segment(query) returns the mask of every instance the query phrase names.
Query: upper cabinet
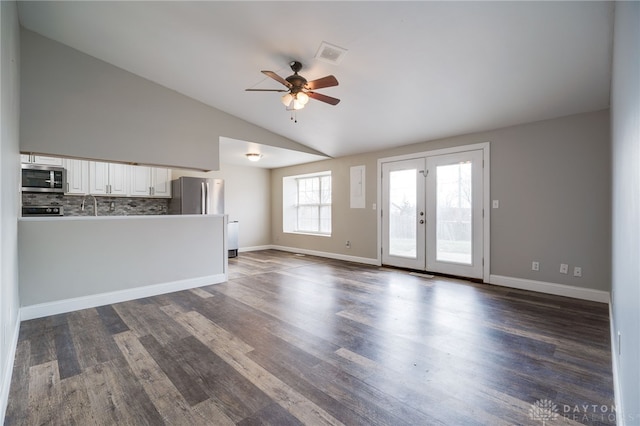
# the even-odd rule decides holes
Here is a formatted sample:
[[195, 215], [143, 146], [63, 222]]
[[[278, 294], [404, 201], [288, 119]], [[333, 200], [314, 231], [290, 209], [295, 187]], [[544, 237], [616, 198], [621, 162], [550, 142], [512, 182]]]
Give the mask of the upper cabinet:
[[44, 165], [59, 166], [63, 166], [63, 159], [58, 157], [53, 157], [43, 156], [31, 154], [21, 154], [21, 163], [27, 163]]
[[155, 167], [157, 168], [152, 168], [152, 178], [153, 196], [158, 197], [162, 197], [171, 198], [171, 177], [172, 179], [171, 169], [165, 168], [159, 168]]
[[130, 170], [131, 176], [130, 196], [149, 197], [171, 197], [171, 187], [170, 183], [171, 177], [171, 169], [142, 166], [131, 166]]
[[89, 193], [95, 195], [114, 195], [125, 196], [129, 195], [129, 177], [128, 170], [129, 166], [121, 164], [96, 162], [92, 161], [89, 164]]
[[63, 162], [63, 166], [66, 170], [66, 174], [67, 180], [65, 193], [68, 194], [84, 195], [89, 193], [89, 161], [84, 160], [64, 159]]

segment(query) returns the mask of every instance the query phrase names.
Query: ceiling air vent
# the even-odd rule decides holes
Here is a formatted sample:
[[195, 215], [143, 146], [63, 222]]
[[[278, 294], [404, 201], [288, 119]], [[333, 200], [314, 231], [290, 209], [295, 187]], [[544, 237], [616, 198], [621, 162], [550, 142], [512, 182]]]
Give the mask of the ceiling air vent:
[[320, 46], [315, 56], [316, 59], [329, 63], [336, 65], [340, 63], [346, 54], [348, 50], [328, 43], [323, 41]]

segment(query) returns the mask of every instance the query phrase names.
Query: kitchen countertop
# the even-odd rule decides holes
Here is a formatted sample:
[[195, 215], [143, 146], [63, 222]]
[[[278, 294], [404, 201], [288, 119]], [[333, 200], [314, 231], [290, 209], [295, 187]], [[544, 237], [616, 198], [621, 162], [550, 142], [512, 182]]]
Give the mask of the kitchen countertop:
[[93, 215], [85, 216], [41, 216], [19, 217], [18, 221], [39, 222], [77, 221], [96, 220], [126, 220], [133, 219], [137, 220], [156, 219], [178, 220], [182, 218], [207, 217], [217, 216], [220, 217], [226, 216], [223, 214], [212, 214], [210, 215], [132, 215], [110, 216], [91, 216]]

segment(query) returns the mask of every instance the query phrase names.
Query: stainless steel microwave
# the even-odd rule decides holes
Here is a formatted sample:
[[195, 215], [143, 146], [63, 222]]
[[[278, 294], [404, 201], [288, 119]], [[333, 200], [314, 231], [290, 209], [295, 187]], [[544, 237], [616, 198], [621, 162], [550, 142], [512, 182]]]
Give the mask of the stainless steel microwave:
[[31, 164], [22, 164], [22, 192], [44, 192], [65, 193], [66, 170], [61, 167]]

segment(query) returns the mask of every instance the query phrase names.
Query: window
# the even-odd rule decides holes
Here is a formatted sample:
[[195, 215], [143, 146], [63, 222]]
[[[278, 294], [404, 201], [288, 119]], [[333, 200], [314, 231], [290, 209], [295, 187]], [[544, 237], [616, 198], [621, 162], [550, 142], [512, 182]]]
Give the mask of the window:
[[283, 180], [283, 228], [284, 232], [326, 235], [331, 235], [331, 219], [332, 199], [331, 172], [323, 172], [315, 174], [286, 177]]

